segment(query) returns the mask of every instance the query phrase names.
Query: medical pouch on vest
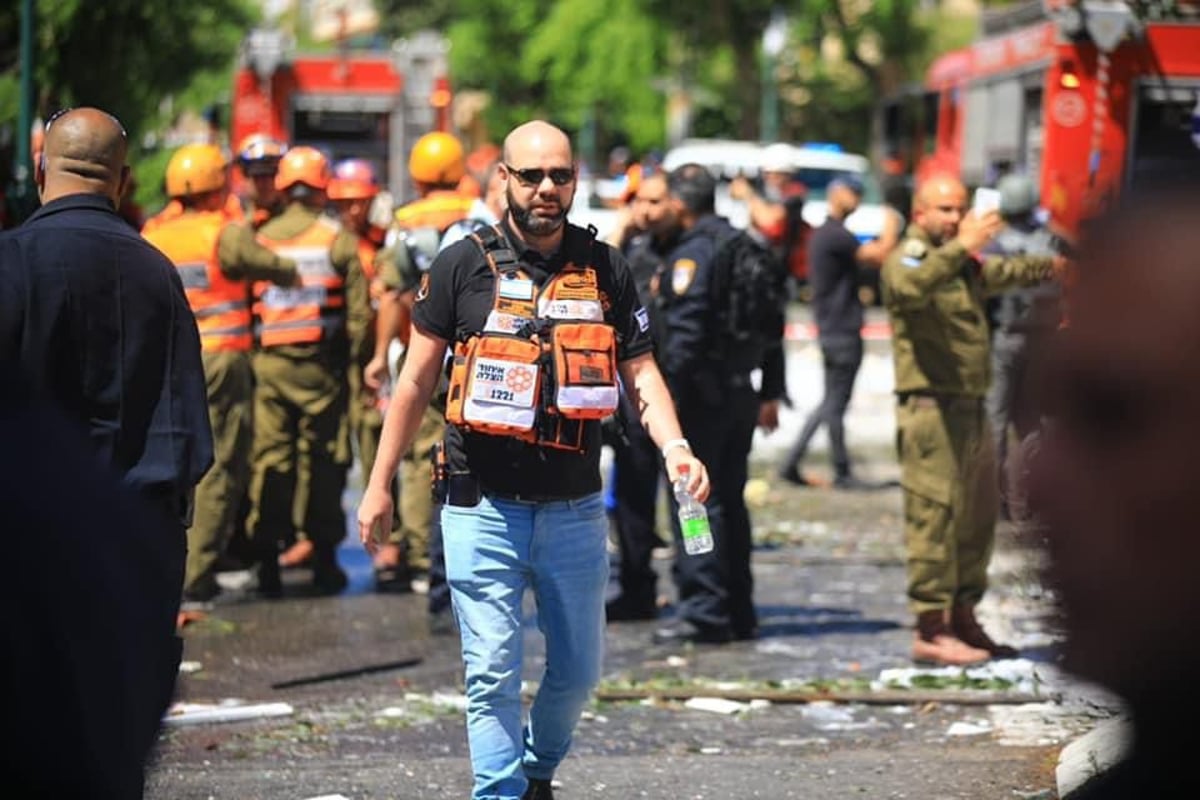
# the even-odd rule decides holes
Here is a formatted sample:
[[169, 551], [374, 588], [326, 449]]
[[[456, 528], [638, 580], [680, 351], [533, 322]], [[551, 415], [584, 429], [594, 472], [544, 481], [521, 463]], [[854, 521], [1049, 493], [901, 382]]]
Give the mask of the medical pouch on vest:
[[533, 341], [512, 336], [486, 334], [473, 337], [456, 345], [450, 378], [450, 393], [447, 401], [446, 415], [449, 422], [477, 432], [514, 437], [532, 441], [537, 419], [541, 369], [542, 348]]
[[612, 414], [618, 406], [619, 390], [616, 375], [616, 342], [614, 330], [605, 324], [560, 322], [553, 326], [551, 333], [553, 363], [554, 407], [558, 413], [569, 419], [600, 420]]
[[718, 357], [731, 369], [738, 372], [751, 370], [759, 366], [767, 345], [782, 336], [786, 301], [786, 272], [779, 259], [766, 244], [748, 231], [739, 231], [718, 243], [710, 289], [711, 306], [715, 316], [713, 330]]

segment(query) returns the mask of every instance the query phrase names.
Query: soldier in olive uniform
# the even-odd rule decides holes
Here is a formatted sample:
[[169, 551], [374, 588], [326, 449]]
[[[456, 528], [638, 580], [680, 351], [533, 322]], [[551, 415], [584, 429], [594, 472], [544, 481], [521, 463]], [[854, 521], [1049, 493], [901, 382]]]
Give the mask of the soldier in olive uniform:
[[989, 385], [989, 333], [984, 304], [985, 292], [1036, 283], [1054, 274], [1060, 260], [1044, 256], [989, 257], [979, 261], [975, 256], [1004, 226], [996, 211], [981, 216], [966, 213], [966, 189], [955, 177], [937, 176], [924, 183], [917, 195], [914, 218], [903, 243], [886, 259], [882, 274], [884, 298], [892, 320], [898, 431], [898, 449], [904, 492], [909, 604], [918, 619], [913, 658], [945, 664], [969, 664], [1016, 654], [1012, 648], [996, 644], [979, 626], [973, 611], [986, 589], [986, 571], [993, 545], [996, 510], [992, 446], [983, 401]]
[[336, 593], [345, 587], [347, 578], [336, 562], [335, 550], [346, 531], [341, 501], [351, 454], [347, 414], [350, 341], [361, 335], [370, 313], [366, 281], [359, 262], [356, 237], [323, 214], [330, 171], [326, 158], [313, 148], [293, 147], [281, 160], [275, 186], [289, 198], [286, 209], [261, 227], [258, 239], [270, 250], [298, 261], [301, 285], [287, 290], [256, 283], [254, 294], [259, 351], [255, 354], [255, 429], [249, 529], [260, 555], [259, 592], [276, 597], [281, 590], [277, 558], [280, 541], [291, 527], [294, 502], [303, 499], [303, 528], [313, 545], [313, 586], [322, 593]]

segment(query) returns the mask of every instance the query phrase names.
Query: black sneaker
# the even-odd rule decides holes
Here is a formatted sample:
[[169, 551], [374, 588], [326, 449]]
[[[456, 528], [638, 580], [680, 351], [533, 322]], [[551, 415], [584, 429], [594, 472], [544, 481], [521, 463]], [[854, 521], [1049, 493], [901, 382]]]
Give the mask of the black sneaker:
[[789, 465], [780, 469], [777, 476], [782, 480], [795, 486], [810, 487], [815, 485], [805, 477], [800, 471], [797, 465]]
[[526, 791], [522, 797], [522, 800], [554, 800], [554, 797], [550, 780], [531, 778], [528, 781], [528, 786]]

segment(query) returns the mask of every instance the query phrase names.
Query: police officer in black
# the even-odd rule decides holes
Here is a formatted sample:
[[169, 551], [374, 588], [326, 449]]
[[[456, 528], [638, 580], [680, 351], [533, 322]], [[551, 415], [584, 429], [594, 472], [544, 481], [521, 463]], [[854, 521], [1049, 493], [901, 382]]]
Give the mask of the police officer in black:
[[[729, 292], [713, 292], [721, 246], [739, 233], [715, 213], [715, 180], [705, 167], [687, 163], [668, 175], [669, 217], [679, 229], [679, 241], [667, 256], [660, 285], [662, 332], [661, 366], [676, 403], [682, 428], [698, 458], [709, 467], [712, 491], [706, 505], [715, 546], [707, 555], [685, 555], [676, 514], [672, 515], [677, 554], [674, 570], [679, 602], [679, 620], [654, 634], [659, 642], [693, 641], [715, 643], [755, 638], [759, 629], [752, 598], [751, 524], [742, 493], [748, 476], [748, 459], [756, 423], [769, 432], [777, 426], [779, 401], [785, 396], [781, 307], [773, 336], [757, 336], [734, 343], [718, 322], [722, 303], [730, 302]], [[762, 368], [761, 386], [756, 389], [750, 373]], [[735, 284], [730, 290], [735, 293], [745, 288]]]

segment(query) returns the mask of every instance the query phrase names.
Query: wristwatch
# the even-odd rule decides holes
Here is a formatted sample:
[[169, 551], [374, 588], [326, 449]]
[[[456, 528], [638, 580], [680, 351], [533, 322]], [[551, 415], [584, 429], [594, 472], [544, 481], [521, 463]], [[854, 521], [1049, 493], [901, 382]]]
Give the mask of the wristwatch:
[[687, 439], [683, 438], [677, 438], [666, 441], [661, 450], [662, 457], [665, 459], [670, 451], [678, 447], [683, 447], [691, 451], [690, 445]]

